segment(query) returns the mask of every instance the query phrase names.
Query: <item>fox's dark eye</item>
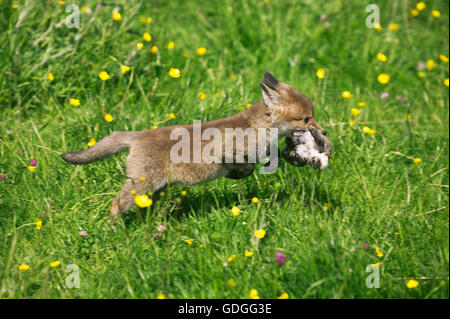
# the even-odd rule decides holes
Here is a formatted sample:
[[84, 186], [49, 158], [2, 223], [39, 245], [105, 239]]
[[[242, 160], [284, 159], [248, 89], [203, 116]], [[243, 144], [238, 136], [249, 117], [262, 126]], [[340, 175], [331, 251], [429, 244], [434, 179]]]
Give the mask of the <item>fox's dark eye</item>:
[[308, 123], [309, 119], [310, 118], [305, 118], [302, 120], [306, 123]]

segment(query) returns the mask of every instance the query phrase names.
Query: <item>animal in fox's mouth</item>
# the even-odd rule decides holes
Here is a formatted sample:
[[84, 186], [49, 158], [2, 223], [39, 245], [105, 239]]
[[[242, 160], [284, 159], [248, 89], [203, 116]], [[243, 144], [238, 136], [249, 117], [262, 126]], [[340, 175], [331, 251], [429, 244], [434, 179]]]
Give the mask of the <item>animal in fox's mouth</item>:
[[[114, 132], [86, 150], [61, 154], [65, 161], [76, 164], [86, 164], [129, 149], [129, 154], [126, 161], [126, 173], [127, 179], [120, 192], [113, 200], [110, 215], [116, 217], [133, 207], [137, 196], [160, 191], [169, 184], [194, 185], [221, 177], [240, 179], [251, 175], [255, 169], [257, 153], [259, 160], [266, 155], [278, 155], [278, 148], [276, 142], [279, 137], [286, 137], [287, 141], [283, 155], [292, 165], [301, 166], [307, 163], [312, 167], [326, 167], [331, 149], [326, 133], [315, 119], [313, 104], [306, 96], [287, 84], [279, 81], [271, 73], [264, 71], [264, 81], [259, 81], [262, 95], [262, 100], [253, 104], [250, 108], [232, 116], [195, 125], [173, 125], [150, 130], [127, 132]], [[234, 139], [227, 140], [227, 130], [244, 132], [251, 131], [259, 146], [247, 144], [238, 146], [236, 134]], [[177, 155], [179, 150], [183, 151], [186, 147], [189, 154], [186, 161], [173, 161], [173, 154]], [[212, 131], [220, 136], [217, 145], [211, 147]], [[278, 156], [275, 161], [268, 162], [269, 166], [276, 170], [278, 163]], [[185, 132], [187, 143], [183, 143], [183, 135], [172, 133], [181, 131]], [[198, 136], [197, 132], [201, 137], [199, 144], [193, 136]], [[237, 161], [238, 154], [246, 161]], [[260, 137], [266, 142], [259, 143]], [[272, 130], [278, 133], [272, 136]], [[202, 157], [207, 154], [208, 160]], [[210, 137], [203, 140], [204, 135]], [[178, 147], [181, 142], [182, 147]]]

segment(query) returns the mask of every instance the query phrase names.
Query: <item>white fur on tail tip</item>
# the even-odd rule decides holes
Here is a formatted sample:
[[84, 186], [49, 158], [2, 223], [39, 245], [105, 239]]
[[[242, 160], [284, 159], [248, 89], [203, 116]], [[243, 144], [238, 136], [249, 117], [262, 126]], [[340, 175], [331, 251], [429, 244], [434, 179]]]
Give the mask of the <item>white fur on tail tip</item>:
[[308, 164], [311, 162], [316, 162], [316, 161], [320, 162], [320, 169], [325, 169], [328, 165], [328, 157], [324, 153], [320, 153], [315, 142], [314, 138], [309, 131], [305, 131], [307, 132], [302, 133], [299, 139], [300, 139], [301, 144], [295, 146], [295, 151], [301, 158], [308, 159]]

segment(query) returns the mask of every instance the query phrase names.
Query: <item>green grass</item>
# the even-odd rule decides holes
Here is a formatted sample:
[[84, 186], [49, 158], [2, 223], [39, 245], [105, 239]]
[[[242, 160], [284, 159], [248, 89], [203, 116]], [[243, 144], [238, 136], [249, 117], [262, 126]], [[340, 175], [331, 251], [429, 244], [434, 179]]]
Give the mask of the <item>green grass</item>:
[[[0, 298], [154, 298], [162, 292], [169, 298], [247, 298], [251, 289], [257, 289], [260, 298], [275, 298], [285, 292], [292, 298], [449, 298], [449, 172], [449, 95], [443, 79], [448, 78], [448, 64], [439, 60], [440, 53], [448, 57], [449, 5], [443, 1], [426, 1], [428, 7], [414, 18], [409, 15], [415, 1], [379, 1], [383, 31], [365, 28], [365, 1], [270, 1], [256, 0], [230, 1], [120, 1], [94, 9], [100, 1], [82, 1], [92, 9], [91, 15], [81, 14], [81, 29], [69, 29], [64, 26], [65, 10], [55, 1], [19, 1], [19, 9], [11, 9], [11, 1], [0, 1], [0, 135], [0, 173], [8, 176], [0, 182]], [[329, 167], [323, 171], [294, 167], [283, 161], [275, 175], [255, 174], [240, 181], [221, 179], [188, 188], [173, 187], [147, 211], [135, 209], [112, 227], [107, 210], [125, 179], [125, 153], [84, 166], [69, 165], [60, 158], [60, 153], [85, 149], [90, 138], [98, 140], [116, 130], [145, 130], [152, 126], [218, 119], [239, 112], [241, 107], [261, 99], [259, 85], [264, 69], [310, 96], [315, 103], [316, 119], [328, 132], [335, 151]], [[366, 288], [366, 266], [380, 261], [380, 289]], [[80, 267], [80, 289], [65, 287], [66, 266], [73, 263]], [[422, 78], [417, 76], [417, 62], [434, 59], [437, 65]], [[360, 100], [366, 103], [354, 126], [350, 126], [351, 111]], [[139, 52], [135, 49], [147, 30], [153, 37]], [[286, 255], [287, 263], [278, 267], [273, 255], [280, 250]], [[328, 77], [319, 84], [315, 72], [320, 67], [328, 69]], [[383, 72], [392, 76], [387, 86], [377, 82], [377, 75]], [[119, 5], [123, 18], [119, 23], [112, 20], [111, 12]], [[167, 75], [171, 66], [181, 69], [181, 77], [175, 80]], [[267, 233], [261, 241], [253, 237], [253, 230], [262, 227]], [[160, 223], [168, 227], [161, 239], [154, 238]], [[97, 75], [105, 69], [112, 77], [103, 83]], [[420, 285], [413, 290], [406, 287], [408, 279], [416, 279]], [[39, 162], [35, 173], [26, 167], [33, 158]], [[199, 57], [195, 54], [197, 47], [207, 47], [207, 55]], [[133, 67], [129, 73], [120, 75], [121, 63]], [[373, 136], [361, 132], [364, 125], [377, 130]], [[387, 54], [386, 64], [375, 59], [378, 52]], [[342, 91], [351, 90], [353, 97], [345, 101], [341, 96]], [[68, 103], [70, 98], [80, 99], [81, 105], [75, 108]], [[329, 29], [320, 20], [320, 14], [328, 14]], [[233, 218], [231, 208], [236, 204], [242, 213]], [[387, 27], [391, 21], [400, 24], [395, 33]], [[18, 269], [19, 264], [29, 264], [30, 270], [22, 273]], [[142, 24], [140, 17], [153, 17], [152, 24]], [[109, 124], [102, 117], [110, 112], [115, 118]], [[432, 18], [431, 9], [440, 10], [441, 18]], [[159, 47], [158, 55], [148, 52], [152, 44]], [[62, 262], [58, 268], [48, 267], [55, 259]], [[34, 223], [38, 217], [44, 223], [39, 231]], [[167, 121], [165, 114], [173, 112], [177, 118]], [[252, 257], [243, 257], [247, 249], [256, 252]], [[50, 83], [46, 76], [51, 71], [56, 79]], [[380, 99], [381, 92], [389, 92], [389, 99]], [[169, 41], [176, 42], [173, 50], [166, 49]], [[198, 97], [200, 91], [208, 95], [203, 102]], [[225, 266], [225, 262], [235, 253], [237, 258]], [[261, 200], [259, 204], [250, 203], [254, 195]], [[408, 98], [407, 104], [397, 99], [397, 95]], [[89, 233], [87, 237], [79, 236], [81, 228]], [[376, 246], [385, 254], [377, 258]], [[421, 164], [415, 164], [412, 158], [422, 158]], [[187, 238], [194, 238], [192, 245], [185, 243]], [[233, 287], [227, 283], [232, 278], [237, 286]]]

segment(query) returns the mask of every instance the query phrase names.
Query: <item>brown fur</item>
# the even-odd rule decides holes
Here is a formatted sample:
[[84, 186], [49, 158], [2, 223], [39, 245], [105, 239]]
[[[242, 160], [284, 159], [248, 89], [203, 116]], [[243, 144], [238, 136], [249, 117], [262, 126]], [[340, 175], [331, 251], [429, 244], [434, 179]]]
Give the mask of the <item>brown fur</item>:
[[[176, 125], [137, 132], [116, 132], [106, 137], [87, 150], [62, 155], [64, 160], [77, 164], [84, 164], [114, 154], [127, 148], [131, 149], [126, 161], [128, 178], [119, 194], [113, 201], [110, 213], [112, 217], [117, 217], [119, 213], [127, 211], [133, 206], [134, 196], [130, 191], [135, 190], [137, 194], [143, 194], [148, 191], [155, 192], [162, 189], [169, 183], [185, 185], [193, 185], [220, 177], [236, 178], [242, 178], [252, 174], [255, 164], [251, 163], [203, 163], [173, 163], [170, 159], [170, 150], [177, 141], [170, 140], [170, 134], [173, 129], [179, 127], [184, 127], [192, 133], [193, 125]], [[269, 72], [264, 72], [264, 81], [260, 81], [264, 100], [253, 104], [249, 109], [229, 117], [201, 124], [201, 132], [207, 128], [218, 128], [223, 134], [226, 128], [252, 128], [256, 131], [260, 128], [279, 128], [280, 136], [288, 136], [296, 128], [313, 126], [321, 132], [323, 131], [319, 124], [314, 120], [314, 110], [312, 104], [308, 98], [286, 84], [275, 79]], [[202, 141], [201, 150], [209, 142]], [[243, 154], [248, 155], [249, 151], [246, 146]], [[191, 158], [193, 144], [191, 139]], [[309, 119], [306, 124], [305, 118]]]

